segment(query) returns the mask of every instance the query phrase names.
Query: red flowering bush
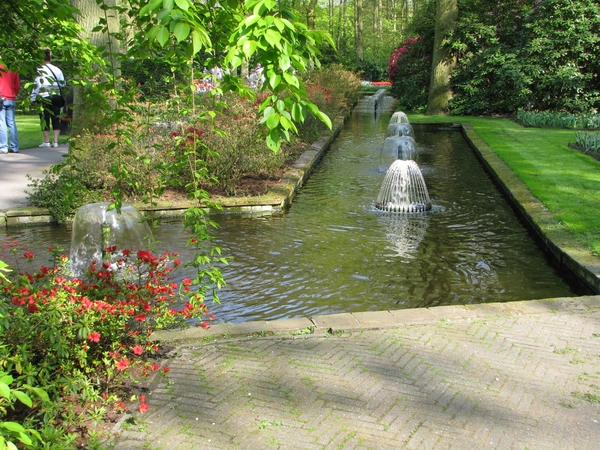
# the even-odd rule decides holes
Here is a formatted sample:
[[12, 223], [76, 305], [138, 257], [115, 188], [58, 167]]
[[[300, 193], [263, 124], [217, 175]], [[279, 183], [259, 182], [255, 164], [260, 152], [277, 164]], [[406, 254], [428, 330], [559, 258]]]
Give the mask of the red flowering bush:
[[400, 64], [403, 55], [407, 53], [411, 47], [421, 39], [421, 37], [413, 38], [409, 37], [404, 41], [400, 47], [395, 49], [390, 57], [388, 68], [388, 74], [391, 80], [393, 79]]
[[[48, 440], [49, 423], [62, 423], [65, 430], [72, 426], [69, 412], [74, 401], [84, 408], [86, 404], [100, 402], [117, 410], [125, 410], [125, 405], [121, 397], [134, 369], [144, 377], [160, 369], [159, 364], [151, 360], [158, 352], [158, 345], [149, 339], [155, 329], [185, 325], [191, 319], [200, 320], [201, 326], [208, 327], [209, 318], [203, 292], [188, 278], [177, 284], [172, 278], [173, 270], [181, 264], [176, 255], [168, 252], [158, 256], [147, 250], [117, 252], [116, 248], [110, 248], [113, 263], [93, 262], [83, 278], [68, 277], [66, 256], [58, 258], [59, 264], [51, 268], [43, 266], [37, 272], [12, 274], [4, 264], [0, 279], [0, 356], [3, 372], [11, 378], [11, 384], [16, 387], [25, 385], [44, 389], [49, 396], [47, 401], [30, 402], [30, 410], [15, 402], [5, 410], [9, 420], [39, 432], [39, 441]], [[149, 410], [144, 397], [139, 397], [139, 412]], [[28, 251], [23, 257], [31, 261], [35, 255]]]
[[388, 75], [393, 85], [389, 93], [399, 100], [398, 108], [407, 111], [420, 112], [426, 107], [428, 96], [432, 59], [433, 33], [415, 38], [407, 38], [399, 48], [395, 49], [390, 58], [388, 68]]

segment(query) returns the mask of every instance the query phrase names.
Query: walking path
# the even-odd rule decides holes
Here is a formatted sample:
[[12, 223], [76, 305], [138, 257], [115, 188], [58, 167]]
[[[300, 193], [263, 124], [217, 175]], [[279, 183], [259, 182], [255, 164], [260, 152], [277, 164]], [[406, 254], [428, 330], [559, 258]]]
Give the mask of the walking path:
[[29, 205], [26, 192], [28, 185], [31, 181], [27, 176], [28, 175], [35, 179], [39, 179], [43, 178], [43, 171], [48, 169], [53, 165], [62, 161], [62, 156], [66, 154], [68, 150], [68, 144], [63, 144], [56, 148], [43, 148], [21, 149], [19, 153], [14, 153], [0, 154], [0, 211], [6, 211], [12, 208]]
[[[114, 449], [427, 449], [597, 449], [600, 442], [600, 296], [549, 300], [352, 314], [224, 326], [172, 335], [179, 340], [166, 364], [171, 371], [156, 378], [146, 394], [151, 411], [137, 418], [136, 424], [122, 424]], [[214, 335], [226, 334], [212, 342], [210, 332]], [[305, 334], [314, 325], [314, 334]]]

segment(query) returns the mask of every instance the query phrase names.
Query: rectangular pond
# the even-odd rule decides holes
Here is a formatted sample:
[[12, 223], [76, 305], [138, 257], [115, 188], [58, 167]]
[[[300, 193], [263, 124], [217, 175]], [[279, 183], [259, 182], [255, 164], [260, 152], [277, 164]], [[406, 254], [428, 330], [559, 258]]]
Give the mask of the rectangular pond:
[[[483, 168], [460, 133], [453, 131], [428, 132], [422, 127], [415, 126], [418, 160], [433, 206], [429, 212], [416, 214], [387, 214], [374, 209], [374, 204], [384, 177], [380, 162], [380, 153], [391, 114], [356, 111], [346, 123], [340, 135], [305, 184], [289, 210], [280, 215], [258, 217], [216, 216], [220, 229], [214, 234], [232, 263], [222, 269], [227, 285], [220, 293], [221, 304], [210, 308], [220, 322], [239, 322], [252, 320], [303, 317], [322, 314], [522, 300], [578, 295], [584, 292], [568, 283], [554, 268]], [[26, 248], [40, 252], [49, 244], [70, 245], [68, 227], [35, 227], [2, 231], [4, 244], [14, 241]], [[187, 234], [178, 222], [162, 223], [155, 233], [159, 248], [181, 252], [185, 261]], [[11, 261], [4, 251], [0, 258]]]

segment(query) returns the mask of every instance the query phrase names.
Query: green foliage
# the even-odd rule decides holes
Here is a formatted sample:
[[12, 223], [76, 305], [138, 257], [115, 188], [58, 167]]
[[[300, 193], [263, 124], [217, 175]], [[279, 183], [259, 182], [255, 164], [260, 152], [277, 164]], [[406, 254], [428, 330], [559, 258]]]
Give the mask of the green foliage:
[[600, 63], [598, 59], [600, 52], [600, 4], [594, 0], [544, 0], [527, 17], [525, 25], [527, 44], [522, 55], [522, 60], [527, 62], [527, 69], [534, 80], [533, 93], [530, 108], [541, 110], [564, 110], [574, 112], [582, 112], [600, 108]]
[[454, 97], [448, 105], [452, 114], [511, 114], [520, 108], [524, 109], [581, 112], [600, 108], [600, 89], [598, 83], [599, 68], [597, 55], [600, 50], [600, 36], [594, 31], [600, 28], [600, 5], [592, 0], [504, 1], [493, 5], [473, 0], [461, 0], [459, 7], [459, 17], [457, 25], [447, 42], [459, 62], [452, 76]]
[[367, 59], [358, 62], [354, 67], [354, 72], [358, 73], [361, 78], [365, 80], [372, 81], [384, 81], [388, 79], [388, 75], [387, 70], [385, 63], [379, 62], [372, 60]]
[[[334, 64], [319, 70], [308, 72], [304, 78], [309, 98], [323, 112], [333, 119], [344, 117], [348, 114], [359, 99], [361, 86], [361, 82], [356, 74], [345, 69], [340, 65]], [[308, 116], [305, 121], [299, 128], [299, 138], [305, 142], [312, 142], [322, 133], [326, 130], [325, 124]]]
[[578, 131], [575, 136], [576, 140], [576, 143], [586, 151], [591, 151], [600, 152], [600, 132], [586, 132]]
[[[261, 86], [260, 91], [270, 90], [270, 95], [262, 100], [259, 111], [263, 116], [262, 121], [268, 128], [266, 139], [267, 146], [274, 151], [280, 147], [282, 140], [290, 141], [290, 132], [297, 133], [296, 123], [302, 123], [309, 113], [331, 127], [331, 120], [313, 103], [307, 100], [306, 93], [300, 78], [295, 72], [306, 72], [311, 61], [318, 67], [319, 46], [327, 42], [333, 47], [333, 42], [328, 34], [318, 31], [308, 29], [304, 24], [295, 21], [295, 16], [291, 10], [278, 4], [276, 0], [248, 0], [244, 6], [250, 14], [242, 21], [232, 35], [229, 43], [231, 48], [223, 62], [234, 70], [241, 66], [244, 59], [252, 59], [257, 63], [261, 63], [264, 68], [265, 83]], [[225, 89], [231, 89], [233, 80], [229, 77], [225, 77]]]
[[[20, 406], [17, 402], [29, 408], [33, 408], [34, 404], [32, 397], [28, 393], [35, 395], [41, 401], [49, 402], [49, 397], [44, 389], [26, 384], [19, 386], [13, 376], [3, 370], [0, 370], [0, 412], [4, 418], [8, 413], [13, 411]], [[19, 423], [12, 421], [5, 421], [0, 418], [0, 449], [17, 449], [16, 441], [27, 448], [37, 447], [45, 445], [40, 433], [34, 428], [30, 428], [28, 423], [25, 427]]]
[[[202, 116], [190, 118], [177, 134], [175, 147], [182, 156], [188, 158], [193, 151], [196, 165], [200, 165], [205, 176], [199, 181], [201, 186], [207, 189], [217, 183], [228, 197], [244, 193], [236, 191], [241, 179], [247, 176], [266, 179], [273, 177], [283, 165], [287, 156], [285, 151], [274, 153], [265, 146], [264, 135], [264, 128], [260, 126], [260, 119], [258, 115], [258, 103], [230, 95], [226, 98], [226, 104], [209, 120]], [[185, 164], [177, 175], [184, 185], [192, 182], [192, 174], [189, 170], [191, 164]]]
[[433, 35], [425, 37], [415, 38], [408, 38], [392, 55], [388, 72], [392, 82], [391, 95], [398, 99], [398, 108], [403, 110], [419, 112], [425, 110], [427, 103], [432, 61]]
[[407, 31], [409, 36], [417, 36], [406, 38], [394, 51], [390, 57], [388, 68], [389, 79], [392, 83], [390, 94], [399, 100], [398, 108], [408, 111], [424, 111], [427, 105], [432, 63], [432, 58], [434, 38], [435, 2], [429, 1], [419, 5], [412, 22]]
[[46, 171], [44, 172], [45, 176], [41, 179], [34, 179], [30, 178], [31, 182], [27, 185], [32, 189], [28, 194], [28, 199], [33, 206], [48, 209], [55, 222], [59, 223], [63, 223], [71, 218], [79, 207], [89, 202], [99, 201], [101, 198], [98, 194], [91, 191], [85, 183], [85, 175], [95, 177], [94, 172], [88, 172], [83, 174], [84, 178], [78, 177], [78, 172], [66, 170], [58, 174]]
[[557, 128], [561, 127], [568, 128], [600, 128], [600, 116], [594, 112], [583, 114], [571, 114], [563, 112], [547, 111], [526, 111], [519, 109], [516, 116], [521, 123], [531, 126]]
[[524, 74], [522, 68], [522, 61], [499, 45], [495, 45], [482, 51], [475, 57], [471, 59], [467, 57], [460, 61], [460, 68], [454, 71], [452, 78], [454, 97], [449, 101], [448, 108], [449, 112], [454, 115], [467, 115], [471, 114], [484, 115], [514, 113], [518, 108], [527, 103], [531, 93], [531, 79]]

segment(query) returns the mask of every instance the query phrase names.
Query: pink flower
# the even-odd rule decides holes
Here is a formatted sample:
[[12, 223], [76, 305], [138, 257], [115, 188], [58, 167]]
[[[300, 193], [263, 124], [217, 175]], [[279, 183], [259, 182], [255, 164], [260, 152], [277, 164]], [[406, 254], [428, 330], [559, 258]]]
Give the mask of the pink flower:
[[142, 347], [138, 345], [137, 345], [133, 347], [133, 353], [137, 355], [142, 355], [143, 351]]
[[118, 371], [124, 371], [130, 364], [130, 362], [125, 358], [123, 358], [118, 362], [116, 367]]
[[87, 337], [87, 339], [91, 342], [93, 342], [97, 343], [100, 341], [101, 335], [99, 332], [90, 332]]

